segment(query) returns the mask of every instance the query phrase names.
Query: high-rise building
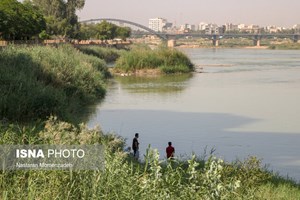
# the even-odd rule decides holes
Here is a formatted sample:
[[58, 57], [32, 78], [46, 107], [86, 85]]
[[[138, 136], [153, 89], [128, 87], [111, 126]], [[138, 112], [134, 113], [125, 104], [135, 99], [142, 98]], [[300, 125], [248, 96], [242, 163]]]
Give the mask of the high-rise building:
[[208, 24], [204, 22], [200, 22], [202, 23], [199, 23], [198, 28], [198, 30], [202, 31], [205, 30], [208, 25]]
[[293, 27], [293, 29], [300, 30], [300, 24], [295, 24]]
[[231, 23], [226, 23], [225, 26], [225, 31], [229, 32], [232, 31], [238, 31], [239, 30], [238, 25], [235, 25]]
[[167, 20], [162, 18], [152, 18], [154, 19], [149, 19], [149, 28], [153, 30], [158, 32], [162, 32], [164, 27], [167, 23]]
[[205, 30], [205, 34], [219, 34], [220, 32], [219, 26], [217, 24], [213, 24], [211, 23], [207, 25]]

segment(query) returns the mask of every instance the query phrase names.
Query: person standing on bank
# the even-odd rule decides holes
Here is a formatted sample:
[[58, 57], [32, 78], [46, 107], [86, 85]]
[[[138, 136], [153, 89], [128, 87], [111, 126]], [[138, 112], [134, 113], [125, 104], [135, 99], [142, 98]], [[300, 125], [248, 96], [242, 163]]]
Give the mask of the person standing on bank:
[[140, 134], [136, 133], [134, 138], [133, 139], [132, 145], [133, 153], [134, 157], [138, 159], [139, 157], [139, 142], [138, 141], [139, 135]]
[[168, 147], [166, 149], [167, 159], [172, 158], [174, 157], [175, 149], [172, 145], [172, 142], [168, 142]]

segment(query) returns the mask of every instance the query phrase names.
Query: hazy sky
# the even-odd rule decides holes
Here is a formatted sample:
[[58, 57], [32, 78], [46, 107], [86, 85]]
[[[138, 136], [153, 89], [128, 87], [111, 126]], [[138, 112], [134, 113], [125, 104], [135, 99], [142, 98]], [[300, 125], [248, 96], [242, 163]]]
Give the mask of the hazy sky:
[[184, 23], [197, 24], [201, 22], [224, 24], [227, 22], [231, 22], [235, 24], [241, 23], [250, 24], [256, 24], [261, 26], [272, 25], [290, 27], [296, 24], [300, 24], [300, 0], [217, 0], [107, 0], [103, 1], [99, 0], [84, 0], [86, 1], [84, 9], [79, 12], [78, 13], [80, 20], [110, 17], [113, 18], [123, 19], [139, 23], [148, 26], [148, 19], [151, 18], [162, 17], [175, 24], [179, 25]]

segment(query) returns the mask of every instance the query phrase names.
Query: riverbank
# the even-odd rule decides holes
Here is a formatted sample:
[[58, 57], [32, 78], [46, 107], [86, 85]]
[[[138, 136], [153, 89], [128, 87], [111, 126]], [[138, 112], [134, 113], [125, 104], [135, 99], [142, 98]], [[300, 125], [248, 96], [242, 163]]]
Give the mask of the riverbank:
[[291, 181], [277, 176], [265, 170], [261, 165], [261, 161], [254, 157], [232, 163], [228, 163], [209, 154], [194, 155], [186, 160], [175, 159], [171, 160], [159, 160], [159, 156], [156, 150], [149, 147], [145, 153], [144, 162], [139, 162], [132, 158], [130, 154], [123, 152], [125, 140], [116, 135], [110, 134], [104, 134], [100, 129], [88, 129], [82, 125], [78, 127], [68, 123], [59, 121], [52, 116], [42, 127], [24, 127], [17, 125], [10, 125], [0, 124], [0, 144], [24, 144], [26, 139], [26, 144], [46, 144], [83, 145], [100, 144], [105, 147], [104, 159], [105, 163], [104, 170], [62, 170], [0, 171], [0, 190], [3, 200], [20, 199], [25, 199], [29, 196], [33, 199], [87, 199], [91, 198], [116, 199], [150, 199], [158, 200], [167, 198], [176, 199], [267, 199], [273, 200], [285, 198], [290, 199], [297, 199], [300, 194], [300, 186]]
[[[156, 150], [149, 148], [145, 153], [145, 162], [137, 162], [128, 154], [124, 152], [125, 139], [117, 135], [106, 133], [98, 129], [89, 129], [82, 125], [65, 122], [68, 115], [58, 115], [65, 120], [59, 120], [54, 117], [44, 120], [51, 107], [55, 112], [59, 103], [65, 103], [60, 106], [68, 106], [72, 99], [87, 105], [92, 102], [85, 98], [97, 101], [105, 95], [100, 89], [105, 89], [106, 65], [97, 57], [84, 55], [80, 52], [69, 47], [49, 48], [43, 49], [22, 48], [10, 49], [1, 52], [0, 72], [1, 91], [5, 91], [1, 97], [4, 106], [0, 107], [1, 115], [0, 128], [0, 145], [15, 144], [75, 144], [79, 145], [100, 144], [105, 147], [105, 163], [104, 170], [95, 171], [87, 170], [78, 171], [74, 170], [24, 171], [0, 171], [0, 189], [1, 199], [91, 199], [181, 199], [269, 199], [280, 199], [284, 197], [296, 200], [300, 192], [299, 185], [292, 181], [280, 177], [265, 170], [258, 159], [254, 157], [233, 163], [228, 163], [211, 155], [202, 155], [187, 157], [186, 161], [178, 160], [171, 162], [160, 160]], [[29, 119], [37, 119], [34, 125], [21, 125], [23, 117]], [[30, 112], [26, 105], [32, 105], [34, 109]], [[65, 96], [62, 100], [58, 99], [61, 96]], [[14, 118], [13, 113], [20, 118]]]
[[299, 50], [300, 48], [300, 43], [295, 43], [289, 39], [285, 38], [283, 39], [277, 38], [273, 38], [265, 39], [261, 40], [260, 46], [257, 46], [253, 45], [253, 40], [250, 38], [223, 38], [219, 40], [219, 44], [217, 47], [213, 45], [211, 40], [207, 38], [199, 38], [187, 39], [181, 38], [183, 39], [178, 39], [178, 41], [176, 41], [176, 47], [181, 48], [246, 48], [265, 49], [269, 49], [290, 50]]
[[29, 121], [41, 119], [45, 119], [51, 114], [68, 121], [72, 121], [77, 114], [81, 113], [85, 106], [100, 100], [105, 96], [105, 81], [110, 75], [104, 61], [98, 58], [82, 53], [69, 45], [62, 45], [57, 47], [48, 47], [34, 46], [30, 47], [22, 46], [9, 46], [1, 50], [0, 59], [0, 78], [1, 82], [0, 87], [1, 91], [0, 102], [0, 119], [4, 118], [10, 121]]
[[[100, 143], [106, 147], [105, 159], [106, 163], [105, 167], [105, 171], [40, 171], [36, 170], [29, 173], [25, 171], [4, 172], [0, 172], [0, 187], [1, 193], [5, 195], [3, 199], [23, 199], [29, 195], [33, 198], [37, 198], [50, 199], [54, 197], [61, 199], [71, 199], [88, 198], [94, 196], [101, 197], [107, 199], [122, 199], [130, 197], [134, 199], [146, 199], [150, 196], [154, 199], [164, 199], [166, 196], [183, 199], [190, 199], [189, 196], [199, 199], [210, 199], [230, 197], [231, 198], [249, 198], [253, 196], [258, 199], [269, 192], [274, 190], [278, 187], [287, 187], [284, 192], [290, 191], [290, 197], [296, 197], [297, 193], [296, 187], [293, 183], [280, 178], [272, 179], [269, 173], [265, 172], [260, 165], [260, 161], [253, 158], [230, 165], [217, 158], [208, 156], [203, 159], [193, 157], [186, 161], [177, 161], [169, 162], [158, 160], [158, 156], [156, 151], [152, 149], [148, 149], [146, 153], [145, 162], [139, 163], [132, 159], [130, 155], [123, 152], [124, 144], [124, 140], [113, 135], [106, 135], [98, 130], [88, 130], [82, 126], [78, 128], [70, 124], [51, 118], [46, 122], [45, 129], [40, 130], [39, 132], [34, 129], [24, 128], [16, 126], [7, 126], [1, 125], [1, 144], [11, 142], [18, 143], [22, 143], [22, 138], [31, 136], [27, 142], [36, 144], [55, 143], [71, 144], [75, 143], [86, 144]], [[69, 137], [64, 136], [67, 131]], [[277, 186], [271, 185], [272, 181]], [[270, 185], [264, 185], [267, 181]], [[135, 188], [134, 192], [131, 188]], [[83, 193], [79, 191], [86, 191]]]
[[185, 45], [179, 45], [175, 47], [178, 48], [235, 48], [240, 49], [238, 48], [243, 49], [243, 48], [247, 49], [268, 49], [271, 47], [267, 46], [237, 46], [233, 47], [221, 46], [207, 46], [195, 45], [191, 45], [187, 44]]

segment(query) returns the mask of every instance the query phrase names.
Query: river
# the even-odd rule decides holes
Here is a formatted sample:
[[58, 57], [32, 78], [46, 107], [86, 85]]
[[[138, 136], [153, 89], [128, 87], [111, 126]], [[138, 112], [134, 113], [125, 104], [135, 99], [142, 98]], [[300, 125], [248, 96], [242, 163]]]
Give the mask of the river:
[[191, 75], [180, 75], [160, 77], [119, 77], [114, 79], [108, 89], [108, 93], [104, 101], [97, 106], [94, 113], [90, 117], [88, 123], [89, 128], [99, 125], [106, 132], [113, 132], [126, 138], [129, 147], [135, 132], [140, 133], [140, 150], [143, 155], [148, 145], [159, 150], [161, 158], [165, 158], [165, 151], [168, 141], [172, 141], [177, 156], [189, 157], [193, 151], [201, 157], [213, 149], [215, 155], [227, 161], [242, 160], [250, 156], [261, 158], [264, 164], [268, 165], [268, 169], [300, 181], [300, 89], [300, 51], [286, 50], [244, 49], [182, 49], [190, 58], [194, 64], [203, 68], [203, 73], [195, 73]]

